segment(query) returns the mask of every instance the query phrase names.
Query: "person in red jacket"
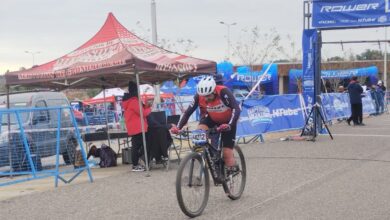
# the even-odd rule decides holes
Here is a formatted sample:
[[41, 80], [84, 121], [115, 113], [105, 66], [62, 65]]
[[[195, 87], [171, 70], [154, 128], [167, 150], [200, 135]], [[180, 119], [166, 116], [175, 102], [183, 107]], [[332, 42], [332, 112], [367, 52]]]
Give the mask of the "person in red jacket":
[[[127, 130], [129, 136], [131, 136], [131, 140], [132, 146], [131, 150], [132, 158], [132, 171], [144, 171], [145, 167], [139, 164], [139, 159], [142, 154], [143, 150], [143, 139], [142, 132], [140, 111], [138, 97], [138, 91], [136, 83], [130, 81], [128, 87], [128, 93], [125, 93], [123, 98], [122, 105], [124, 111], [124, 115], [125, 123]], [[144, 130], [145, 134], [148, 130], [147, 117], [151, 112], [151, 109], [149, 105], [143, 105], [142, 112], [143, 110], [144, 126]]]

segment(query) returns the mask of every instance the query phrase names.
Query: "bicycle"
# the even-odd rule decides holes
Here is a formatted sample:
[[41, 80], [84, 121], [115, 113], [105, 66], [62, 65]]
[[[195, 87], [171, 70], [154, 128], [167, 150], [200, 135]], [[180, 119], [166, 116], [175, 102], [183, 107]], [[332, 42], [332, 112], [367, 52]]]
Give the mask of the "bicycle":
[[[189, 131], [185, 131], [188, 135], [188, 139], [192, 139], [193, 147], [190, 146], [191, 152], [182, 161], [177, 172], [176, 183], [176, 194], [179, 205], [184, 214], [190, 217], [196, 217], [202, 214], [207, 205], [209, 195], [210, 185], [209, 170], [213, 179], [215, 187], [216, 186], [222, 185], [225, 192], [230, 200], [236, 200], [240, 198], [244, 190], [246, 181], [246, 165], [244, 156], [239, 146], [236, 145], [233, 149], [236, 163], [238, 169], [229, 173], [225, 168], [223, 157], [222, 148], [220, 144], [216, 145], [220, 147], [213, 147], [208, 140], [208, 136], [221, 133], [215, 129], [210, 129], [209, 131], [199, 130]], [[191, 192], [187, 196], [187, 190]], [[239, 186], [235, 186], [237, 182]]]

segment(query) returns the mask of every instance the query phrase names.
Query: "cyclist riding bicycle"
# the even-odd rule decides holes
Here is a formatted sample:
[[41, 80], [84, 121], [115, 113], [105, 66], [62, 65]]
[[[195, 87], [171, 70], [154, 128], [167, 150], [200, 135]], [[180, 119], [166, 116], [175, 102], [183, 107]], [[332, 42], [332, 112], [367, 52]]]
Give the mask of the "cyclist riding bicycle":
[[206, 76], [197, 84], [197, 93], [194, 97], [192, 102], [179, 121], [178, 126], [174, 126], [171, 128], [171, 132], [177, 135], [187, 122], [189, 118], [199, 105], [201, 115], [201, 119], [197, 129], [206, 130], [218, 126], [218, 129], [222, 131], [221, 136], [223, 151], [223, 158], [228, 171], [235, 171], [237, 168], [233, 153], [233, 148], [235, 144], [236, 131], [236, 127], [241, 111], [240, 107], [231, 91], [226, 87], [222, 85], [217, 85], [212, 76]]

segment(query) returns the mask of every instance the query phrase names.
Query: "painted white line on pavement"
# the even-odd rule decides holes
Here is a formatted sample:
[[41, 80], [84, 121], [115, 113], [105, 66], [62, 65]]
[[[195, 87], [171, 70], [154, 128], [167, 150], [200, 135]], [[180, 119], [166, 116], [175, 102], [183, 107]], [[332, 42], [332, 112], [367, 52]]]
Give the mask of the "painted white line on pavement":
[[[390, 135], [383, 135], [367, 134], [336, 134], [332, 133], [333, 136], [339, 136], [354, 137], [389, 137], [390, 139]], [[328, 134], [319, 134], [322, 136], [328, 136]]]

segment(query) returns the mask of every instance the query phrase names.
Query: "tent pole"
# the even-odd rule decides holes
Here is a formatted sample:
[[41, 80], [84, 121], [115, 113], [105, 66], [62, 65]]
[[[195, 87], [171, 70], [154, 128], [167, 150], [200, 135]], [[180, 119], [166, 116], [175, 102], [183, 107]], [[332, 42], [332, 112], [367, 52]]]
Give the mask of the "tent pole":
[[160, 108], [161, 104], [160, 106], [161, 101], [160, 88], [160, 84], [158, 84], [154, 85], [155, 94], [154, 101], [154, 102], [157, 108], [156, 108], [159, 112], [160, 110]]
[[140, 84], [138, 71], [137, 70], [135, 71], [136, 75], [136, 80], [138, 92], [138, 101], [140, 113], [141, 124], [141, 128], [143, 141], [143, 145], [145, 158], [145, 162], [147, 174], [146, 175], [147, 177], [150, 176], [149, 171], [149, 162], [148, 157], [146, 143], [147, 145], [146, 139], [144, 123], [143, 107], [142, 104], [140, 90]]
[[[8, 152], [11, 175], [11, 179], [13, 177], [13, 173], [12, 158], [12, 153], [10, 149], [10, 147], [7, 149], [9, 149]], [[8, 85], [6, 86], [7, 100], [7, 109], [10, 109], [10, 86]], [[10, 129], [11, 131], [10, 122], [10, 113], [8, 113], [7, 116], [8, 116], [7, 118], [8, 122], [7, 120], [8, 134], [8, 141], [10, 141]]]
[[[383, 28], [385, 29], [385, 45], [384, 62], [384, 68], [383, 81], [382, 85], [386, 87], [387, 89], [387, 58], [388, 46], [387, 37], [388, 39], [387, 34], [387, 27]], [[385, 102], [387, 106], [386, 98], [386, 94], [385, 96]]]
[[111, 145], [111, 143], [109, 131], [108, 122], [108, 115], [107, 111], [106, 98], [106, 89], [104, 85], [102, 87], [103, 91], [103, 95], [104, 99], [103, 101], [105, 113], [106, 130], [107, 134], [108, 146], [111, 147], [110, 143]]

